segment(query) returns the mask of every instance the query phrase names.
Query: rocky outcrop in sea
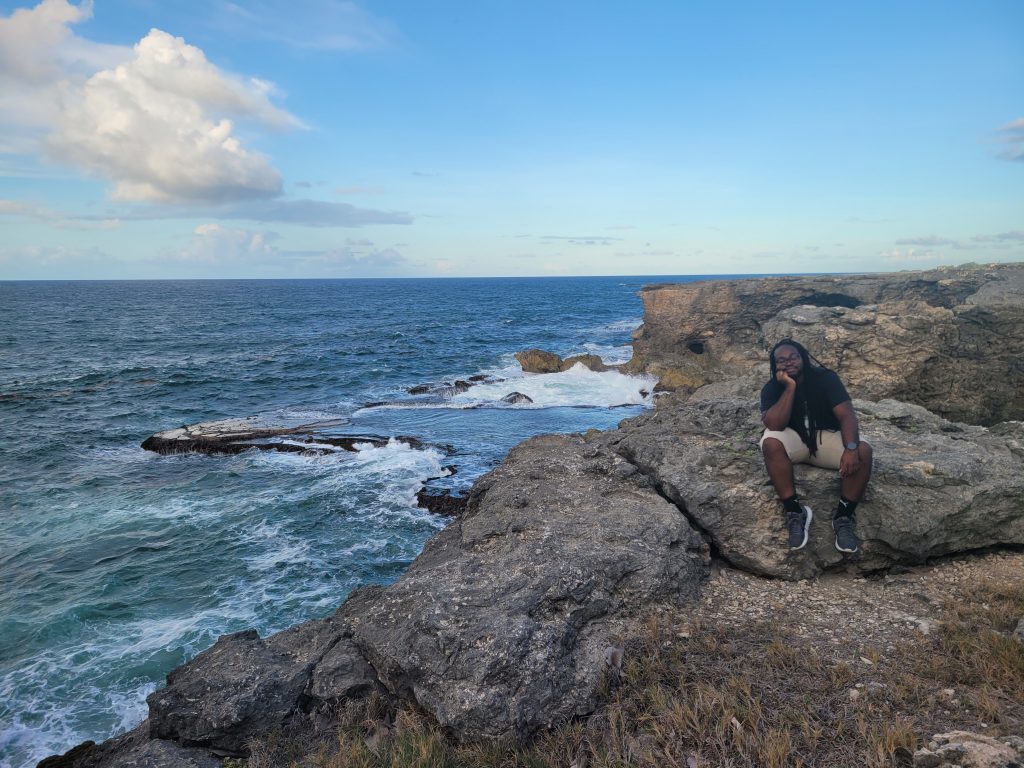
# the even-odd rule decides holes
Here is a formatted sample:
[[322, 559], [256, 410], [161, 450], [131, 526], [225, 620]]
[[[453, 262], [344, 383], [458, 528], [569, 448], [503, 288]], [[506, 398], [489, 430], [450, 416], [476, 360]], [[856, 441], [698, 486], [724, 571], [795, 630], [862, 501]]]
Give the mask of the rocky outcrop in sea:
[[[652, 411], [607, 432], [535, 437], [514, 448], [500, 467], [476, 481], [460, 516], [430, 542], [404, 575], [390, 586], [359, 589], [328, 619], [306, 623], [264, 639], [252, 631], [229, 635], [169, 675], [167, 685], [149, 696], [149, 718], [130, 733], [44, 762], [47, 766], [215, 765], [214, 756], [245, 755], [249, 738], [276, 729], [312, 729], [348, 700], [373, 694], [412, 700], [461, 740], [526, 735], [592, 711], [610, 669], [619, 632], [642, 611], [658, 604], [684, 613], [696, 603], [713, 557], [729, 566], [780, 579], [806, 578], [827, 571], [858, 574], [984, 548], [1024, 544], [1024, 330], [1024, 264], [884, 275], [739, 280], [644, 288], [645, 315], [629, 370], [659, 374], [666, 394]], [[832, 547], [827, 514], [816, 516], [809, 547], [793, 554], [786, 550], [781, 515], [757, 452], [757, 391], [767, 376], [767, 349], [781, 336], [795, 336], [843, 377], [854, 396], [864, 435], [875, 448], [875, 475], [858, 513], [862, 553], [845, 558]], [[835, 503], [839, 486], [835, 473], [801, 466], [796, 478], [803, 497], [823, 512]]]

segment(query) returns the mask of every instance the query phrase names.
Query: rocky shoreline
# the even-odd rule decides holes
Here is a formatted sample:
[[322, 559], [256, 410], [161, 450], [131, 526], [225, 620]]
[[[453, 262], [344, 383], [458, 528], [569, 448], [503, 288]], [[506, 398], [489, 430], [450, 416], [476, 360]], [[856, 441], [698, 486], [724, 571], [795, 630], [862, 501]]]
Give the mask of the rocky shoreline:
[[[458, 739], [520, 738], [590, 712], [616, 661], [616, 637], [623, 627], [655, 603], [680, 613], [696, 610], [714, 559], [744, 572], [791, 580], [831, 573], [863, 574], [984, 548], [1024, 545], [1024, 317], [1024, 266], [1018, 263], [883, 275], [720, 281], [644, 288], [645, 323], [634, 335], [635, 354], [627, 370], [659, 375], [665, 395], [654, 410], [603, 434], [539, 436], [516, 446], [502, 465], [476, 482], [458, 519], [433, 539], [397, 583], [358, 590], [327, 620], [311, 621], [264, 639], [249, 631], [227, 636], [168, 676], [168, 685], [149, 696], [149, 718], [128, 734], [42, 761], [41, 766], [213, 766], [221, 757], [246, 755], [251, 738], [275, 729], [311, 729], [329, 720], [345, 702], [370, 695], [413, 701]], [[845, 560], [832, 546], [824, 514], [811, 531], [811, 546], [794, 554], [786, 550], [777, 506], [755, 447], [761, 427], [753, 402], [767, 371], [765, 349], [784, 335], [796, 337], [845, 379], [876, 455], [876, 473], [859, 516], [863, 553]], [[837, 482], [833, 474], [801, 466], [796, 478], [805, 498], [824, 509], [834, 502]]]

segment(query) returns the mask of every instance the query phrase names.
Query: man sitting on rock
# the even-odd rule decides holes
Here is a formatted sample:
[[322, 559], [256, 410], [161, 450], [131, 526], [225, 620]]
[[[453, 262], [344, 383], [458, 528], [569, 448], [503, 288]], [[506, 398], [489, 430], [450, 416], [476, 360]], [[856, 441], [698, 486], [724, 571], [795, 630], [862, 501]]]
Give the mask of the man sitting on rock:
[[770, 360], [771, 377], [761, 390], [762, 421], [767, 428], [760, 442], [766, 468], [786, 512], [790, 550], [798, 550], [806, 545], [813, 513], [810, 506], [801, 504], [795, 489], [793, 463], [807, 463], [820, 467], [839, 470], [841, 478], [841, 496], [833, 518], [836, 550], [846, 553], [857, 553], [860, 543], [855, 531], [855, 510], [871, 475], [873, 451], [869, 443], [860, 440], [858, 421], [847, 390], [835, 372], [818, 364], [812, 365], [812, 358], [804, 347], [791, 339], [783, 339], [772, 348]]

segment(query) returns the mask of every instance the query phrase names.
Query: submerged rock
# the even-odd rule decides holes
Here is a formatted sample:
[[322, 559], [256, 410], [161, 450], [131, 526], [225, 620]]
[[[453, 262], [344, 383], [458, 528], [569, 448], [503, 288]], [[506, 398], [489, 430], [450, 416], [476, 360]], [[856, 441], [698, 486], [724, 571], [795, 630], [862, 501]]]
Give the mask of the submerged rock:
[[501, 398], [501, 402], [512, 404], [530, 404], [534, 402], [532, 398], [520, 392], [513, 392]]

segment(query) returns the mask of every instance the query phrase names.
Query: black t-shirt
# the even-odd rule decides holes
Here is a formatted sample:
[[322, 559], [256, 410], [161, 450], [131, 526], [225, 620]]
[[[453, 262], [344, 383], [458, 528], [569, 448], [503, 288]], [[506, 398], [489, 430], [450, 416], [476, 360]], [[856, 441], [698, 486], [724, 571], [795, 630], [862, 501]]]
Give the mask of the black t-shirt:
[[[818, 415], [818, 429], [839, 430], [840, 426], [832, 411], [835, 406], [851, 399], [844, 385], [835, 372], [830, 370], [818, 369], [815, 376], [818, 385], [822, 389], [829, 408]], [[803, 383], [798, 383], [793, 406], [788, 426], [803, 435], [807, 427], [803, 422], [805, 418], [805, 408], [801, 405], [804, 401], [802, 388], [807, 385], [807, 374]], [[761, 392], [761, 412], [763, 413], [769, 409], [778, 401], [785, 389], [784, 385], [773, 379], [765, 384]]]

